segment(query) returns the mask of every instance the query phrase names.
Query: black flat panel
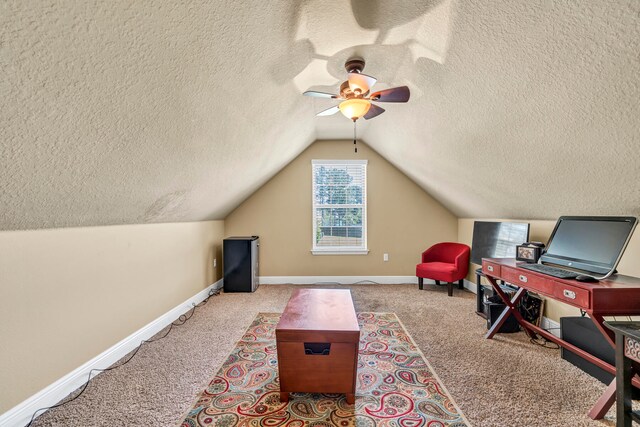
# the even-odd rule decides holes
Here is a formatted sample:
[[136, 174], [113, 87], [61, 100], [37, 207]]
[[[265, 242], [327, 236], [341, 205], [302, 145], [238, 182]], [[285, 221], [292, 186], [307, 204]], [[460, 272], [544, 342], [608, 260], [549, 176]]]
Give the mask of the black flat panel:
[[516, 246], [528, 241], [529, 235], [529, 223], [523, 223], [499, 222], [475, 221], [473, 231], [472, 246], [470, 258], [471, 262], [478, 265], [482, 265], [482, 258], [515, 258], [516, 252]]

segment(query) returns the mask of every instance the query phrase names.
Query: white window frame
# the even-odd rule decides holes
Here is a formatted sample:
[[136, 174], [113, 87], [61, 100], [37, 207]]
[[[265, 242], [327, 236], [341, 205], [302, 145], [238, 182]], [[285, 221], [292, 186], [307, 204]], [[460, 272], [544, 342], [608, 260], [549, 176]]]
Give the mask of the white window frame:
[[[323, 160], [313, 159], [311, 168], [312, 182], [312, 247], [311, 251], [313, 255], [365, 255], [369, 253], [367, 242], [367, 179], [367, 170], [368, 160]], [[316, 229], [317, 224], [316, 217], [316, 209], [323, 207], [333, 206], [331, 205], [317, 205], [315, 196], [316, 192], [315, 169], [315, 165], [325, 165], [329, 166], [346, 165], [362, 165], [364, 170], [363, 173], [364, 177], [363, 184], [363, 201], [362, 205], [341, 205], [341, 207], [349, 208], [352, 207], [358, 208], [362, 207], [362, 233], [363, 237], [361, 246], [346, 246], [316, 247]]]

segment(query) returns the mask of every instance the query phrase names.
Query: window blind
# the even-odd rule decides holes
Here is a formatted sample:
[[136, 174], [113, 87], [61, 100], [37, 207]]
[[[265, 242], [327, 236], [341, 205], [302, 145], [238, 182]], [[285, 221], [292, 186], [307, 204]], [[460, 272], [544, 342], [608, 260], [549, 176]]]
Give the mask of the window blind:
[[313, 252], [326, 252], [351, 253], [366, 251], [366, 176], [367, 160], [312, 160], [313, 184]]

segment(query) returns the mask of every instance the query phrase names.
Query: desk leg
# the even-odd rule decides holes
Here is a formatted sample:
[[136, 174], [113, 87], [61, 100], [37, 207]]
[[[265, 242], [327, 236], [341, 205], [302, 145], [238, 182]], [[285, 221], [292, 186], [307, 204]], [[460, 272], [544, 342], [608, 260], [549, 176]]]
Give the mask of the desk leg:
[[598, 329], [613, 348], [617, 347], [616, 346], [615, 341], [615, 333], [610, 330], [604, 326], [604, 319], [601, 315], [588, 311], [590, 317]]
[[[598, 419], [602, 419], [614, 403], [616, 398], [616, 379], [614, 379], [588, 413], [589, 417], [595, 420]], [[604, 319], [601, 315], [590, 312], [587, 312], [595, 325], [609, 343], [615, 348], [616, 346], [614, 333], [603, 325]]]
[[504, 323], [510, 314], [513, 314], [515, 318], [522, 327], [527, 335], [531, 338], [533, 338], [533, 334], [529, 329], [526, 322], [517, 309], [516, 306], [519, 301], [524, 295], [525, 289], [520, 287], [511, 300], [508, 298], [494, 278], [486, 276], [489, 281], [496, 292], [507, 306], [489, 331], [486, 333], [485, 338], [490, 339], [495, 335]]
[[602, 395], [588, 413], [588, 416], [592, 419], [596, 420], [598, 419], [602, 419], [607, 412], [615, 401], [616, 393], [616, 380], [615, 378], [610, 384]]
[[281, 392], [279, 393], [280, 397], [280, 401], [283, 403], [285, 403], [289, 401], [289, 393], [287, 392]]

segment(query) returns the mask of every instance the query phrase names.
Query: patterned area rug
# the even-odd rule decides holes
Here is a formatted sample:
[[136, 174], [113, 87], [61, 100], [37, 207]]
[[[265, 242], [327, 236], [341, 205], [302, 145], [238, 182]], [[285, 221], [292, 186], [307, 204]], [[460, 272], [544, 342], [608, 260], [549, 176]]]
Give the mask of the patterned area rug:
[[313, 427], [336, 426], [440, 427], [447, 426], [468, 426], [467, 422], [397, 317], [394, 313], [358, 313], [358, 320], [361, 328], [355, 405], [347, 404], [344, 395], [301, 393], [292, 393], [289, 403], [281, 403], [279, 399], [278, 371], [275, 338], [275, 328], [281, 314], [260, 312], [208, 386], [201, 394], [182, 422], [181, 427], [206, 426], [239, 426], [256, 427], [260, 426]]

